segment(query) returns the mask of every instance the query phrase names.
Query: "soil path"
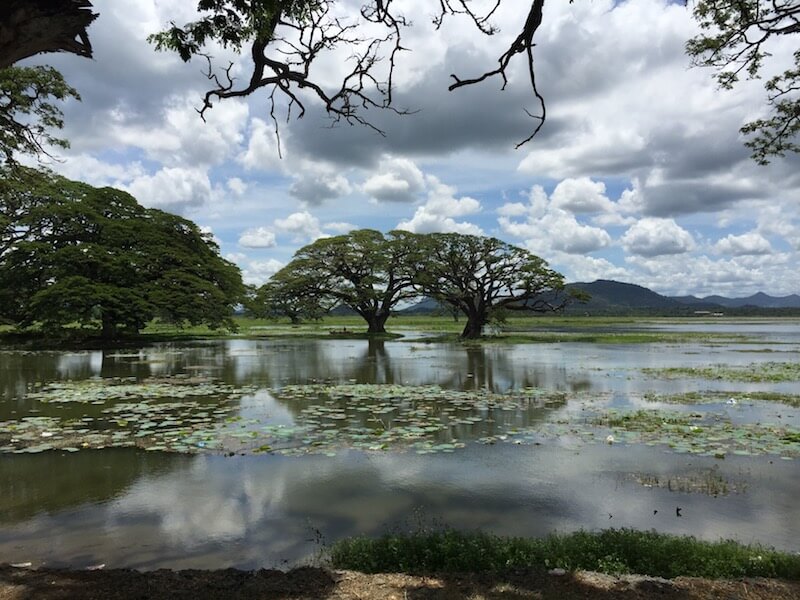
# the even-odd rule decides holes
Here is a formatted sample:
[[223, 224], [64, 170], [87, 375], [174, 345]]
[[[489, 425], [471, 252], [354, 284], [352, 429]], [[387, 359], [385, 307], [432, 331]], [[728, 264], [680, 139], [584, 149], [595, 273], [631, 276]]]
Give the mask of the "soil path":
[[634, 576], [615, 577], [585, 572], [561, 575], [550, 575], [539, 572], [519, 571], [502, 575], [488, 574], [471, 574], [422, 577], [399, 574], [369, 575], [354, 572], [305, 567], [286, 572], [271, 570], [249, 572], [230, 569], [211, 571], [179, 571], [161, 570], [144, 573], [130, 570], [102, 570], [96, 571], [38, 570], [0, 566], [0, 600], [60, 600], [64, 599], [119, 600], [171, 599], [176, 600], [229, 599], [251, 599], [432, 600], [467, 599], [471, 600], [574, 599], [708, 599], [712, 598], [762, 600], [800, 599], [800, 583], [766, 579], [714, 580], [683, 578], [672, 580]]

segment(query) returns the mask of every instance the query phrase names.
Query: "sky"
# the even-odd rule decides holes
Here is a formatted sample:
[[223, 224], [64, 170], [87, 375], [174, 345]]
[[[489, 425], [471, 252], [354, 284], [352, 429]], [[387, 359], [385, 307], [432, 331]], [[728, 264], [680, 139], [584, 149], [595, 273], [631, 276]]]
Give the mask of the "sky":
[[[411, 21], [395, 73], [395, 104], [412, 114], [371, 111], [365, 114], [386, 136], [364, 126], [332, 125], [319, 104], [307, 97], [305, 117], [286, 119], [285, 104], [279, 104], [280, 156], [266, 92], [215, 103], [203, 122], [197, 112], [207, 84], [204, 61], [183, 62], [174, 54], [155, 52], [145, 37], [174, 21], [181, 24], [196, 17], [195, 3], [184, 0], [93, 0], [99, 16], [89, 30], [95, 54], [92, 60], [65, 54], [40, 55], [23, 63], [55, 65], [83, 98], [63, 105], [69, 150], [56, 149], [52, 169], [73, 179], [125, 189], [143, 205], [181, 214], [214, 234], [224, 256], [239, 265], [248, 284], [261, 284], [300, 248], [318, 238], [363, 228], [490, 235], [535, 252], [572, 282], [611, 279], [642, 285], [663, 294], [747, 296], [760, 290], [777, 296], [800, 292], [800, 156], [792, 155], [760, 167], [749, 158], [738, 128], [764, 112], [763, 81], [745, 81], [732, 91], [718, 90], [711, 70], [691, 67], [683, 45], [698, 29], [684, 4], [657, 0], [547, 2], [535, 49], [537, 82], [547, 104], [547, 121], [538, 136], [517, 150], [515, 145], [530, 134], [535, 123], [524, 112], [537, 110], [520, 58], [511, 68], [505, 90], [497, 79], [449, 93], [450, 73], [469, 78], [490, 69], [521, 27], [519, 1], [506, 0], [494, 20], [500, 32], [484, 37], [464, 18], [450, 17], [437, 32], [430, 21], [435, 3], [426, 0], [395, 0], [398, 7]], [[349, 54], [325, 56], [315, 74], [323, 82], [335, 82]], [[786, 67], [797, 40], [785, 39], [771, 46], [770, 69]], [[248, 59], [216, 47], [215, 64], [233, 63], [232, 74], [246, 77]], [[338, 0], [337, 11], [351, 22], [358, 16], [358, 2]]]

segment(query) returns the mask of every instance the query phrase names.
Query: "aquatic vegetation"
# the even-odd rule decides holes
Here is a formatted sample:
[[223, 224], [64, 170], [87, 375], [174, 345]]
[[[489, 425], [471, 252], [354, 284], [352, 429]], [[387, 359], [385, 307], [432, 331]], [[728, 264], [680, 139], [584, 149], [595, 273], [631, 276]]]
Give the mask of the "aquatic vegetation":
[[784, 362], [762, 362], [740, 367], [725, 365], [714, 365], [703, 367], [646, 368], [641, 371], [650, 376], [669, 379], [690, 378], [725, 380], [744, 382], [775, 382], [800, 381], [800, 363]]
[[637, 472], [628, 474], [626, 478], [646, 488], [658, 488], [681, 493], [698, 493], [716, 497], [742, 493], [746, 492], [747, 486], [746, 481], [736, 481], [728, 479], [719, 474], [717, 468], [712, 468], [683, 474], [673, 474], [669, 475]]
[[[16, 420], [0, 422], [0, 452], [33, 453], [54, 449], [73, 451], [92, 448], [137, 447], [151, 451], [297, 455], [314, 454], [332, 455], [350, 449], [370, 452], [411, 451], [421, 454], [454, 452], [469, 443], [532, 445], [555, 441], [575, 445], [602, 443], [617, 445], [641, 444], [664, 447], [676, 453], [691, 453], [722, 458], [728, 455], [775, 455], [789, 459], [800, 455], [800, 432], [785, 425], [758, 423], [733, 423], [727, 413], [648, 410], [599, 410], [592, 401], [599, 398], [529, 387], [500, 394], [484, 389], [465, 391], [429, 386], [412, 386], [389, 384], [325, 384], [288, 385], [267, 392], [252, 386], [237, 387], [205, 377], [147, 379], [139, 384], [127, 379], [98, 379], [50, 384], [28, 394], [50, 409], [48, 414], [29, 415]], [[270, 407], [290, 412], [291, 419], [273, 417]], [[579, 411], [561, 412], [567, 401], [583, 408]], [[263, 401], [254, 400], [257, 393], [268, 395]], [[66, 409], [89, 404], [86, 409]]]
[[800, 394], [790, 394], [762, 391], [750, 391], [746, 392], [734, 391], [695, 391], [676, 394], [664, 394], [648, 393], [643, 396], [645, 400], [661, 403], [686, 405], [691, 404], [728, 404], [733, 405], [745, 403], [764, 402], [770, 402], [800, 408]]
[[294, 415], [292, 423], [276, 422], [267, 410], [245, 417], [241, 415], [242, 399], [257, 392], [255, 387], [237, 387], [201, 377], [148, 380], [140, 383], [116, 379], [53, 383], [28, 395], [44, 404], [62, 405], [68, 403], [99, 405], [94, 414], [30, 416], [14, 421], [0, 422], [0, 452], [33, 453], [54, 449], [73, 451], [90, 448], [139, 447], [151, 451], [241, 453], [277, 453], [287, 455], [320, 454], [332, 455], [341, 450], [353, 448], [366, 451], [413, 450], [419, 453], [452, 452], [487, 431], [516, 431], [542, 417], [543, 412], [566, 401], [565, 393], [528, 388], [507, 394], [497, 394], [485, 390], [471, 391], [444, 390], [436, 386], [292, 384], [272, 392]]

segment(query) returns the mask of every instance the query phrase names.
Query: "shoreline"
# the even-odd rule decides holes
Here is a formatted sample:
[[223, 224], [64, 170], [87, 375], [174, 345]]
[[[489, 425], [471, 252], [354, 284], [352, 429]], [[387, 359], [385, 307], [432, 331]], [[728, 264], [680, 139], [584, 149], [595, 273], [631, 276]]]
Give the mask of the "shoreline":
[[243, 571], [235, 569], [173, 571], [166, 569], [142, 572], [129, 569], [72, 570], [43, 568], [35, 569], [0, 565], [0, 600], [50, 600], [73, 599], [89, 600], [178, 599], [237, 599], [248, 600], [266, 598], [365, 600], [413, 599], [417, 600], [469, 598], [475, 600], [542, 598], [569, 600], [581, 598], [642, 600], [656, 596], [663, 599], [747, 598], [753, 600], [775, 600], [800, 597], [800, 582], [758, 578], [726, 579], [717, 580], [687, 577], [679, 577], [672, 580], [634, 575], [615, 576], [585, 571], [567, 572], [559, 571], [517, 570], [506, 573], [450, 573], [425, 575], [389, 574], [367, 574], [316, 567], [299, 567], [289, 571], [271, 570]]

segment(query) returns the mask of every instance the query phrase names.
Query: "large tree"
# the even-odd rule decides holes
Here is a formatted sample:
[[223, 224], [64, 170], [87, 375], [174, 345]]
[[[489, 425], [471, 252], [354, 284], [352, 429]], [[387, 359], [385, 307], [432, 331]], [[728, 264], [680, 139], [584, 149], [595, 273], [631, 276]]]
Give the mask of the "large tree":
[[385, 324], [395, 306], [400, 302], [417, 296], [413, 286], [414, 270], [421, 260], [419, 236], [405, 231], [394, 231], [385, 235], [375, 230], [363, 229], [338, 236], [320, 239], [298, 250], [289, 264], [265, 285], [273, 285], [277, 281], [301, 298], [344, 305], [357, 313], [368, 323], [368, 333], [385, 333]]
[[546, 261], [528, 251], [495, 238], [454, 233], [434, 233], [422, 237], [425, 257], [414, 281], [422, 293], [463, 312], [468, 319], [460, 337], [467, 339], [480, 338], [484, 326], [490, 321], [493, 311], [503, 310], [541, 312], [555, 311], [564, 307], [568, 299], [562, 292], [564, 288], [563, 275], [547, 267]]
[[243, 288], [238, 268], [220, 257], [217, 245], [192, 222], [172, 214], [142, 207], [127, 193], [111, 188], [97, 188], [47, 173], [17, 167], [2, 171], [0, 190], [0, 316], [24, 326], [35, 323], [52, 330], [73, 323], [89, 327], [99, 325], [105, 338], [138, 331], [151, 319], [157, 316], [174, 323], [206, 323], [212, 326], [233, 325], [231, 318], [233, 307], [242, 300]]

